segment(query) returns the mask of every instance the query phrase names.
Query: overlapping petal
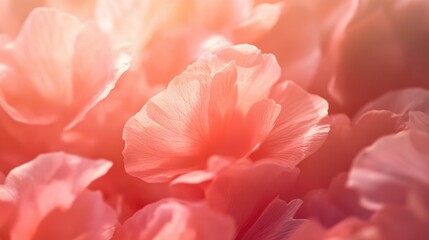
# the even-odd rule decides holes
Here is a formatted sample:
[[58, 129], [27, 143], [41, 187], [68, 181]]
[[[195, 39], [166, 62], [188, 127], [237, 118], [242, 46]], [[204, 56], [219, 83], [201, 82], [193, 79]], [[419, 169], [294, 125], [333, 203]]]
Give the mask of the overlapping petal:
[[[239, 158], [246, 157], [256, 151], [258, 155], [256, 158], [275, 157], [295, 164], [320, 146], [329, 130], [328, 123], [324, 121], [327, 113], [327, 103], [319, 97], [311, 95], [291, 83], [287, 83], [271, 94], [272, 89], [279, 76], [279, 68], [273, 56], [263, 54], [251, 45], [239, 45], [234, 47], [224, 49], [216, 53], [203, 56], [169, 84], [168, 88], [155, 96], [124, 126], [124, 138], [126, 143], [124, 158], [128, 172], [147, 181], [165, 181], [182, 174], [195, 170], [205, 168], [207, 158], [214, 154], [229, 156]], [[267, 138], [267, 145], [263, 144]]]

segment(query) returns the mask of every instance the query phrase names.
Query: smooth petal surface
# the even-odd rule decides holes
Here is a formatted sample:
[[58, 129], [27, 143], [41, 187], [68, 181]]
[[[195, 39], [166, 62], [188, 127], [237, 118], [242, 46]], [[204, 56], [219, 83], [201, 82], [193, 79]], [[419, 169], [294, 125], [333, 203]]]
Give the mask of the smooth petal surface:
[[365, 113], [372, 110], [387, 110], [393, 112], [397, 114], [403, 115], [410, 111], [420, 111], [424, 113], [429, 114], [429, 90], [421, 88], [408, 88], [400, 90], [394, 91], [389, 92], [370, 102], [361, 108], [354, 118], [359, 118]]
[[336, 47], [337, 59], [334, 86], [334, 92], [340, 96], [340, 102], [344, 105], [344, 110], [353, 115], [361, 106], [389, 91], [410, 87], [428, 87], [427, 75], [429, 70], [425, 67], [428, 63], [427, 56], [429, 49], [426, 44], [429, 39], [427, 16], [429, 12], [429, 3], [423, 0], [401, 1], [382, 0], [378, 1], [367, 1], [361, 0], [356, 13], [352, 20], [347, 26]]
[[107, 240], [112, 238], [117, 222], [117, 214], [112, 208], [103, 201], [103, 197], [101, 192], [95, 192], [83, 191], [76, 199], [69, 209], [65, 210], [56, 209], [49, 213], [40, 223], [32, 239], [46, 240], [47, 239], [70, 239]]
[[52, 153], [40, 155], [31, 161], [12, 170], [5, 179], [5, 188], [15, 201], [16, 211], [15, 222], [11, 230], [11, 238], [17, 240], [31, 238], [36, 231], [41, 220], [45, 217], [53, 210], [58, 208], [62, 210], [67, 210], [72, 205], [79, 193], [83, 190], [93, 181], [106, 173], [111, 166], [111, 163], [104, 160], [99, 160], [95, 161], [76, 156], [63, 153]]
[[164, 199], [164, 200], [148, 205], [134, 214], [131, 218], [124, 222], [119, 239], [124, 240], [174, 239], [181, 240], [214, 239], [212, 240], [223, 239], [233, 239], [234, 233], [234, 225], [232, 219], [207, 207], [203, 202], [189, 202], [173, 199]]
[[114, 52], [110, 45], [109, 38], [106, 34], [101, 32], [95, 25], [85, 25], [73, 16], [53, 9], [39, 8], [32, 11], [25, 23], [15, 42], [9, 44], [3, 49], [2, 53], [0, 73], [1, 79], [0, 105], [14, 120], [28, 124], [39, 124], [44, 125], [53, 123], [61, 120], [63, 125], [73, 125], [78, 121], [113, 88], [118, 78], [128, 66], [129, 59]]
[[427, 144], [429, 140], [429, 134], [424, 132], [411, 130], [401, 132], [395, 135], [382, 138], [375, 143], [370, 147], [364, 150], [357, 156], [348, 181], [349, 186], [356, 189], [362, 196], [364, 206], [370, 209], [380, 209], [383, 205], [391, 203], [402, 204], [408, 199], [409, 191], [413, 190], [425, 193], [429, 184], [426, 173], [429, 171], [428, 151]]

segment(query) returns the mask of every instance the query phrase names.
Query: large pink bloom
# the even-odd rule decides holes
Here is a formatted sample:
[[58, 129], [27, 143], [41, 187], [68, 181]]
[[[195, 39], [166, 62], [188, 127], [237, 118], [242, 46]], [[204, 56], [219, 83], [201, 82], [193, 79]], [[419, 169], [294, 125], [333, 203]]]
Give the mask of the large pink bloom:
[[1, 211], [5, 213], [7, 219], [0, 218], [0, 235], [4, 237], [9, 236], [12, 240], [37, 239], [73, 239], [79, 237], [83, 239], [107, 239], [112, 236], [116, 220], [116, 213], [103, 201], [101, 193], [85, 190], [91, 182], [105, 174], [111, 166], [111, 163], [104, 160], [92, 160], [62, 153], [50, 153], [41, 155], [31, 161], [12, 170], [5, 179], [5, 184], [0, 186], [0, 203]]
[[142, 209], [136, 212], [132, 217], [125, 221], [119, 232], [115, 235], [118, 240], [140, 240], [161, 239], [194, 240], [203, 239], [212, 240], [223, 239], [227, 240], [233, 238], [235, 231], [234, 223], [228, 216], [210, 209], [204, 202], [191, 202], [170, 198], [146, 206]]
[[154, 182], [167, 181], [179, 175], [198, 169], [205, 169], [207, 158], [213, 154], [226, 155], [238, 158], [249, 156], [253, 159], [272, 157], [295, 164], [316, 150], [323, 142], [329, 128], [325, 118], [327, 114], [327, 103], [319, 97], [309, 94], [290, 82], [285, 82], [274, 87], [280, 73], [280, 69], [272, 55], [265, 55], [251, 45], [239, 45], [202, 57], [169, 84], [168, 88], [154, 97], [133, 117], [125, 124], [124, 137], [126, 144], [124, 151], [124, 159], [127, 172], [144, 180]]

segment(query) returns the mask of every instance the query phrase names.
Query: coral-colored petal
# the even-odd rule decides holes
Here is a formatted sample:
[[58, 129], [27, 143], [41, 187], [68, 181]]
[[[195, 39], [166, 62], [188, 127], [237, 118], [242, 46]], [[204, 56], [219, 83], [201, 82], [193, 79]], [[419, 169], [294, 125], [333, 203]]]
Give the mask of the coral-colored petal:
[[72, 100], [72, 65], [71, 58], [73, 54], [73, 41], [82, 26], [77, 19], [70, 15], [54, 10], [41, 8], [35, 10], [30, 14], [17, 38], [16, 43], [10, 53], [15, 61], [10, 64], [15, 64], [14, 72], [7, 75], [0, 82], [2, 86], [1, 97], [1, 104], [15, 120], [28, 123], [45, 124], [50, 123], [59, 118], [59, 106], [70, 104]]
[[275, 101], [281, 105], [281, 111], [274, 127], [258, 151], [251, 157], [260, 158], [271, 158], [284, 160], [293, 164], [297, 164], [306, 157], [310, 155], [318, 149], [324, 142], [330, 129], [329, 124], [329, 120], [327, 117], [328, 105], [326, 101], [318, 96], [309, 94], [299, 87], [291, 82], [286, 82], [281, 84], [271, 96]]
[[298, 209], [301, 204], [301, 200], [294, 200], [289, 203], [279, 199], [275, 199], [269, 204], [255, 223], [243, 237], [242, 240], [253, 240], [286, 239], [292, 235], [306, 220], [299, 220], [293, 219], [294, 214]]
[[216, 176], [206, 190], [206, 196], [208, 204], [215, 209], [230, 215], [235, 219], [237, 227], [237, 237], [244, 235], [258, 219], [260, 215], [273, 199], [288, 192], [288, 190], [293, 184], [298, 173], [297, 169], [286, 166], [276, 161], [264, 160], [253, 164], [249, 162], [238, 162], [222, 169]]
[[116, 212], [108, 205], [104, 202], [101, 192], [95, 192], [85, 191], [79, 194], [69, 209], [65, 210], [56, 209], [49, 213], [40, 223], [32, 239], [38, 239], [42, 240], [51, 239], [85, 239], [104, 240], [111, 239], [113, 235], [117, 221], [116, 218]]
[[76, 156], [63, 153], [52, 153], [40, 155], [31, 161], [12, 170], [8, 175], [5, 182], [5, 186], [16, 201], [17, 208], [16, 219], [11, 231], [11, 238], [18, 239], [26, 238], [34, 234], [40, 221], [55, 208], [63, 209], [68, 209], [76, 198], [79, 193], [84, 189], [93, 181], [106, 173], [112, 164], [104, 160], [99, 160], [95, 161]]
[[184, 72], [170, 82], [168, 88], [152, 98], [138, 113], [127, 122], [124, 129], [124, 137], [126, 144], [124, 151], [124, 159], [127, 172], [148, 181], [167, 181], [179, 175], [195, 170], [205, 168], [207, 158], [214, 154], [230, 156], [239, 158], [247, 156], [258, 147], [272, 128], [280, 108], [274, 101], [263, 99], [268, 96], [270, 89], [278, 77], [279, 69], [273, 56], [263, 54], [255, 47], [248, 45], [237, 45], [201, 57]]
[[214, 211], [209, 208], [202, 202], [189, 202], [173, 199], [165, 199], [158, 202], [148, 205], [134, 214], [131, 218], [124, 222], [119, 239], [124, 240], [167, 239], [175, 239], [179, 240], [192, 239], [211, 239], [215, 240], [220, 239], [233, 239], [234, 233], [234, 225], [232, 220], [225, 215]]
[[30, 14], [15, 41], [4, 46], [0, 51], [0, 87], [0, 104], [3, 108], [14, 120], [28, 124], [46, 125], [59, 121], [62, 127], [71, 126], [80, 121], [87, 112], [97, 103], [104, 98], [114, 86], [118, 78], [128, 67], [129, 59], [113, 50], [108, 35], [102, 32], [93, 24], [84, 25], [74, 16], [50, 8], [36, 8]]

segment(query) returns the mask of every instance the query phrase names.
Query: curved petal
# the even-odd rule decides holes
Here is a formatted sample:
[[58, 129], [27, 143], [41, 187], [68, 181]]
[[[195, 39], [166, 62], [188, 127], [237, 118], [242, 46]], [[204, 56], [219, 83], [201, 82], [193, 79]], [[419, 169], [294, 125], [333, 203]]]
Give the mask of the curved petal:
[[243, 237], [255, 223], [261, 215], [264, 210], [277, 196], [286, 194], [294, 184], [299, 170], [276, 161], [272, 160], [263, 160], [255, 163], [246, 161], [233, 164], [224, 168], [218, 172], [206, 190], [206, 200], [211, 207], [219, 211], [230, 215], [234, 218], [237, 228], [237, 238]]
[[203, 56], [169, 84], [168, 88], [150, 99], [146, 105], [133, 117], [126, 124], [124, 130], [124, 137], [126, 144], [124, 151], [124, 159], [127, 172], [148, 181], [167, 181], [176, 176], [195, 170], [204, 168], [208, 157], [214, 154], [226, 155], [239, 158], [246, 156], [256, 148], [273, 127], [281, 107], [273, 101], [264, 98], [268, 96], [271, 85], [277, 80], [278, 67], [273, 56], [263, 54], [255, 47], [248, 45], [240, 45], [224, 49], [216, 53]]
[[64, 211], [56, 209], [49, 213], [40, 223], [32, 239], [36, 240], [57, 239], [82, 239], [105, 240], [112, 238], [117, 222], [116, 213], [112, 208], [103, 201], [103, 197], [101, 192], [95, 192], [85, 191], [78, 195], [76, 199], [70, 207], [70, 208]]
[[382, 138], [369, 147], [364, 150], [357, 156], [348, 181], [348, 186], [356, 189], [362, 196], [362, 201], [365, 207], [372, 209], [380, 209], [383, 205], [391, 203], [404, 204], [408, 196], [410, 190], [415, 190], [422, 193], [427, 193], [427, 189], [429, 185], [427, 174], [429, 170], [429, 163], [428, 159], [429, 151], [427, 144], [429, 141], [429, 134], [419, 131], [410, 130], [401, 132], [395, 135], [389, 136]]
[[429, 114], [429, 90], [421, 88], [407, 88], [405, 89], [389, 92], [363, 106], [355, 116], [354, 118], [356, 119], [360, 118], [363, 114], [372, 110], [387, 110], [393, 112], [397, 114], [404, 115], [410, 111], [420, 111], [424, 113]]
[[296, 199], [291, 201], [289, 204], [284, 201], [279, 199], [275, 199], [269, 204], [255, 223], [243, 237], [242, 240], [259, 240], [282, 239], [287, 239], [307, 220], [301, 220], [293, 219], [294, 215], [300, 206], [302, 202]]
[[285, 82], [278, 86], [271, 96], [275, 101], [281, 105], [281, 111], [276, 121], [275, 126], [261, 146], [259, 150], [252, 155], [251, 158], [269, 158], [285, 160], [296, 165], [302, 160], [316, 151], [324, 142], [330, 129], [328, 114], [328, 104], [325, 100], [318, 96], [310, 94], [291, 82]]
[[46, 124], [53, 122], [59, 117], [59, 109], [61, 105], [67, 105], [71, 103], [72, 99], [72, 58], [73, 54], [74, 40], [82, 26], [78, 19], [73, 16], [54, 10], [42, 8], [38, 8], [29, 15], [15, 42], [14, 48], [10, 50], [11, 60], [6, 62], [6, 66], [10, 67], [12, 71], [5, 73], [0, 82], [1, 86], [1, 97], [0, 103], [9, 114], [15, 120], [27, 123]]
[[36, 8], [30, 14], [16, 40], [3, 49], [0, 59], [0, 104], [7, 113], [15, 120], [26, 124], [47, 125], [59, 121], [64, 128], [67, 124], [69, 128], [82, 119], [85, 114], [97, 103], [104, 98], [114, 86], [118, 78], [128, 67], [129, 59], [112, 49], [108, 35], [102, 32], [93, 24], [83, 24], [74, 16], [50, 8]]
[[14, 199], [17, 208], [15, 222], [12, 228], [11, 235], [12, 239], [24, 239], [34, 234], [40, 221], [45, 217], [53, 210], [57, 208], [64, 210], [68, 209], [73, 203], [82, 190], [83, 190], [93, 181], [106, 173], [113, 163], [103, 160], [92, 160], [59, 152], [40, 155], [33, 160], [12, 170], [5, 179], [5, 188]]
[[190, 240], [205, 239], [209, 240], [226, 239], [233, 239], [234, 233], [234, 225], [232, 219], [220, 213], [214, 211], [209, 208], [202, 202], [189, 202], [173, 199], [165, 199], [158, 202], [148, 205], [136, 213], [123, 224], [120, 235], [122, 240], [134, 240], [165, 239]]

